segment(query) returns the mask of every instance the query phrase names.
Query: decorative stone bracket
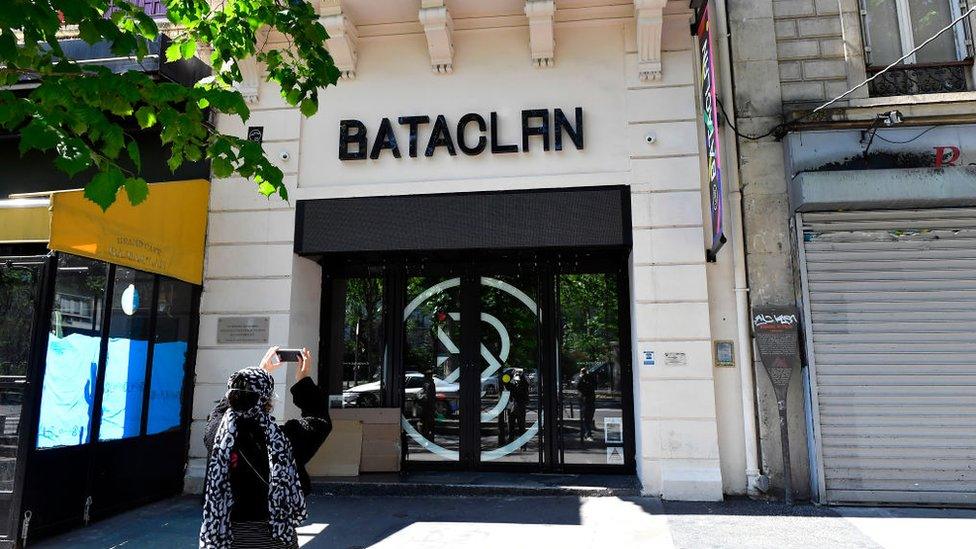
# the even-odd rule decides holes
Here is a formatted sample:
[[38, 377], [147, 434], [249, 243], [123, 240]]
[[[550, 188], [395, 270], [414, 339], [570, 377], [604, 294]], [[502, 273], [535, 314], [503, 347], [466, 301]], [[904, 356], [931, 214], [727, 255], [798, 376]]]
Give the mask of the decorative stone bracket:
[[638, 73], [641, 81], [658, 80], [662, 77], [661, 52], [661, 42], [663, 23], [663, 9], [668, 0], [635, 0], [636, 33], [638, 56]]
[[527, 0], [524, 10], [529, 20], [530, 46], [532, 63], [538, 67], [551, 67], [554, 63], [554, 17], [555, 7], [554, 0]]
[[342, 12], [341, 2], [337, 0], [320, 0], [318, 7], [318, 11], [321, 23], [328, 33], [329, 37], [326, 41], [326, 47], [340, 72], [343, 79], [355, 79], [356, 75], [358, 34], [356, 26]]
[[241, 93], [246, 103], [258, 103], [261, 78], [261, 71], [258, 63], [254, 55], [237, 62], [242, 78], [241, 82], [235, 84], [235, 88]]
[[453, 22], [445, 4], [445, 0], [422, 0], [419, 19], [424, 28], [433, 72], [440, 74], [452, 73], [453, 69], [453, 57], [454, 51], [452, 39]]

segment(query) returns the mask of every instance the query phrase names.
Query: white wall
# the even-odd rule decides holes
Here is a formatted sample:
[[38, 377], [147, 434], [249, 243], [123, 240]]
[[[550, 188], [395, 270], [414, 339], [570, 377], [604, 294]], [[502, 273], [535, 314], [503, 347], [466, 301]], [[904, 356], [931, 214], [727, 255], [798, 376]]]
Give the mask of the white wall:
[[[635, 404], [639, 474], [647, 493], [677, 499], [720, 499], [724, 490], [740, 492], [741, 444], [731, 432], [742, 416], [737, 408], [738, 386], [723, 373], [713, 375], [711, 341], [713, 329], [725, 335], [734, 319], [730, 270], [724, 266], [706, 267], [704, 260], [705, 229], [692, 43], [686, 3], [673, 2], [666, 11], [663, 44], [663, 80], [645, 83], [638, 80], [634, 17], [557, 23], [555, 67], [540, 70], [529, 63], [527, 26], [454, 31], [454, 74], [432, 75], [423, 34], [363, 37], [359, 42], [358, 77], [323, 92], [319, 114], [305, 121], [282, 103], [276, 92], [265, 85], [249, 125], [265, 125], [265, 148], [276, 160], [284, 150], [292, 157], [282, 163], [293, 199], [619, 184], [631, 184], [635, 243], [631, 263]], [[215, 346], [215, 317], [234, 314], [271, 316], [271, 340], [297, 346], [318, 337], [319, 266], [291, 255], [295, 211], [287, 203], [256, 197], [245, 182], [229, 180], [214, 182], [208, 240], [189, 478], [201, 476], [200, 423], [230, 372], [260, 358], [261, 347]], [[450, 124], [467, 112], [500, 113], [504, 142], [518, 142], [522, 108], [561, 108], [570, 114], [577, 105], [584, 108], [586, 149], [543, 152], [536, 139], [531, 153], [449, 157], [441, 147], [433, 158], [407, 158], [406, 128], [394, 125], [404, 158], [394, 159], [387, 150], [379, 160], [338, 161], [338, 119], [359, 118], [369, 127], [371, 140], [382, 118], [416, 114], [446, 115]], [[660, 358], [666, 352], [685, 352], [688, 365], [641, 367], [636, 354], [643, 347], [653, 348]], [[223, 119], [220, 127], [243, 133], [243, 125]], [[658, 139], [649, 146], [644, 137], [652, 131]], [[421, 151], [430, 131], [421, 131]]]

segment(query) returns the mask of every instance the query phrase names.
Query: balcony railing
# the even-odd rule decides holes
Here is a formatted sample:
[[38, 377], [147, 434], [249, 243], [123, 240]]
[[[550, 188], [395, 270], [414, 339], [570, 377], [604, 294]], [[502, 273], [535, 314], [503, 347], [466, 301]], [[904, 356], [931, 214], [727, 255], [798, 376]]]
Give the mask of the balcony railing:
[[[870, 84], [870, 96], [879, 97], [968, 91], [969, 87], [967, 75], [971, 70], [973, 63], [972, 58], [962, 61], [896, 66], [873, 80]], [[881, 71], [884, 67], [868, 67], [868, 72], [871, 76]]]

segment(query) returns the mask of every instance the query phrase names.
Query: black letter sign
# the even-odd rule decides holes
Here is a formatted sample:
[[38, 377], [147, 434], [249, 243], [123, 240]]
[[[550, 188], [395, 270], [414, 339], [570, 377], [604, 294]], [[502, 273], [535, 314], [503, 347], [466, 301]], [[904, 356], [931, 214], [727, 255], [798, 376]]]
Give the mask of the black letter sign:
[[491, 151], [493, 154], [504, 153], [511, 153], [518, 152], [518, 146], [514, 144], [510, 145], [498, 144], [498, 121], [496, 112], [491, 112], [490, 116], [491, 126]]
[[425, 124], [429, 123], [429, 116], [425, 115], [421, 115], [419, 116], [403, 116], [399, 117], [398, 122], [402, 125], [406, 124], [409, 125], [409, 148], [408, 153], [411, 158], [417, 158], [418, 142], [418, 126], [421, 124]]
[[393, 132], [389, 118], [383, 118], [373, 145], [370, 155], [370, 159], [378, 159], [382, 150], [387, 149], [391, 150], [395, 158], [401, 158], [401, 154], [398, 147], [395, 134]]
[[583, 111], [581, 107], [575, 107], [575, 114], [576, 126], [575, 131], [561, 109], [555, 109], [554, 114], [555, 136], [555, 151], [562, 151], [562, 133], [564, 129], [578, 150], [582, 150], [584, 146], [583, 133], [583, 124], [582, 115]]
[[[360, 160], [366, 158], [367, 150], [367, 138], [365, 125], [359, 120], [352, 119], [340, 121], [339, 152], [339, 160]], [[350, 143], [356, 144], [358, 148], [355, 152], [350, 152], [349, 147]]]
[[433, 129], [425, 151], [425, 156], [429, 157], [433, 156], [435, 148], [439, 146], [446, 146], [448, 151], [451, 156], [457, 155], [449, 130], [445, 117], [439, 114], [435, 121]]
[[[468, 113], [461, 118], [457, 126], [457, 143], [462, 152], [468, 155], [477, 155], [484, 151], [487, 144], [487, 140], [484, 133], [487, 129], [486, 121], [481, 115], [474, 113]], [[481, 133], [478, 138], [477, 144], [473, 147], [468, 147], [465, 141], [465, 128], [471, 122], [477, 122], [478, 129]]]
[[[549, 133], [549, 113], [547, 109], [535, 109], [533, 110], [523, 110], [521, 114], [522, 116], [522, 148], [523, 152], [529, 152], [529, 136], [534, 135], [542, 136], [543, 140], [543, 149], [548, 152], [550, 148]], [[529, 126], [530, 119], [540, 118], [543, 122], [538, 126]]]

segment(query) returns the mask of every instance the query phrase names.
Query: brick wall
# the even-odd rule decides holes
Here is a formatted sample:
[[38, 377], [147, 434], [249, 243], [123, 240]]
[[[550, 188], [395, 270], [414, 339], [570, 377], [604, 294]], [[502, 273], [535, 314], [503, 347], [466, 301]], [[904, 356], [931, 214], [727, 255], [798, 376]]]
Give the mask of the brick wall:
[[772, 0], [776, 46], [783, 103], [818, 102], [835, 97], [848, 89], [848, 69], [838, 0]]

